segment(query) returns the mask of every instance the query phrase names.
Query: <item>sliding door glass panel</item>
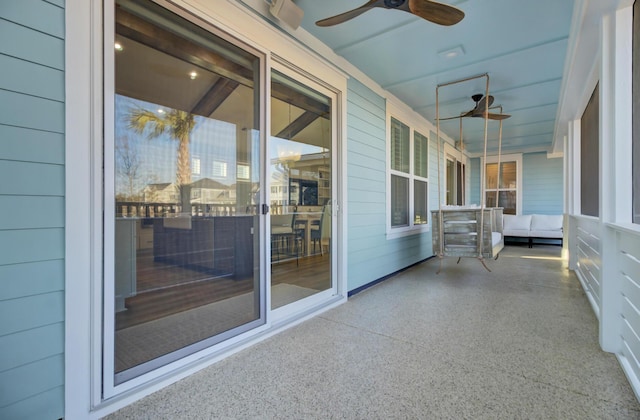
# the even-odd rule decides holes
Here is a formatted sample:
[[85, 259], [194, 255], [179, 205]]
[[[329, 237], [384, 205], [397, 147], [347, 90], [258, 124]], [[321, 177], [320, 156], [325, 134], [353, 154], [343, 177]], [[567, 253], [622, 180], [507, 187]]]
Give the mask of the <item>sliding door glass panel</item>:
[[269, 192], [271, 239], [271, 308], [275, 309], [332, 288], [331, 261], [332, 162], [334, 154], [332, 148], [332, 99], [310, 86], [311, 82], [303, 83], [273, 69], [271, 76], [271, 133], [268, 150], [270, 186]]
[[114, 383], [118, 384], [263, 324], [265, 316], [256, 252], [259, 236], [256, 196], [259, 188], [260, 159], [259, 136], [260, 58], [220, 36], [215, 35], [150, 1], [123, 1], [116, 2], [114, 132], [114, 191], [107, 191], [105, 201], [115, 206], [114, 236], [115, 292], [114, 331], [105, 331], [113, 334], [113, 357]]

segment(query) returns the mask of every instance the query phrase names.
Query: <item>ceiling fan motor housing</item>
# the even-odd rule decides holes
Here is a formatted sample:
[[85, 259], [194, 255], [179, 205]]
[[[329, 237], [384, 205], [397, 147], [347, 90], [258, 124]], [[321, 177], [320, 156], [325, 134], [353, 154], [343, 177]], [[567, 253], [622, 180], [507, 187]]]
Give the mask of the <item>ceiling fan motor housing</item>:
[[387, 8], [396, 8], [401, 6], [407, 1], [405, 0], [384, 0], [384, 3]]

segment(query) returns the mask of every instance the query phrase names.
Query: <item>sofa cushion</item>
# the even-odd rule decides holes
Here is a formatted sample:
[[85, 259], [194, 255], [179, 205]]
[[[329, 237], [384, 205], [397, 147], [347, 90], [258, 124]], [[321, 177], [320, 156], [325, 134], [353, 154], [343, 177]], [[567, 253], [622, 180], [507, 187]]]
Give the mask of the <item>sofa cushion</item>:
[[503, 232], [504, 236], [528, 237], [530, 229], [531, 223], [531, 215], [503, 215]]
[[542, 238], [552, 238], [559, 239], [563, 238], [563, 215], [533, 215], [532, 220], [532, 224], [530, 234], [531, 237]]
[[531, 226], [531, 231], [562, 231], [563, 225], [563, 215], [542, 215], [536, 214], [532, 215]]

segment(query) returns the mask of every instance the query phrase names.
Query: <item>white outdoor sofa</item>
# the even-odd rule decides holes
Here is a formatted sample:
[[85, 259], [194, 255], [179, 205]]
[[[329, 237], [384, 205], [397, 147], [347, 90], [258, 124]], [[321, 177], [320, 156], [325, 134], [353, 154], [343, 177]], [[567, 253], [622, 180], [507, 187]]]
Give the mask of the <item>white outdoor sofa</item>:
[[560, 245], [562, 245], [563, 235], [563, 215], [542, 215], [538, 214], [520, 215], [509, 215], [505, 214], [503, 217], [503, 233], [506, 242], [510, 238], [527, 238], [529, 248], [531, 248], [535, 239], [555, 239], [560, 240]]

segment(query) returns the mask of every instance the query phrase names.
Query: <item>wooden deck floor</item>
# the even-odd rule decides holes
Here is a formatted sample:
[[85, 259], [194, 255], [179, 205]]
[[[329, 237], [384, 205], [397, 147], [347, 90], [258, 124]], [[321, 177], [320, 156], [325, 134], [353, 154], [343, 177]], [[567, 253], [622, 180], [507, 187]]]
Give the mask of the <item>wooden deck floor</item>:
[[[227, 277], [215, 277], [206, 272], [154, 261], [150, 252], [139, 251], [137, 263], [137, 295], [125, 300], [126, 311], [116, 313], [116, 331], [187, 310], [250, 292], [254, 289], [254, 279], [250, 277], [238, 279]], [[272, 285], [283, 283], [291, 284], [320, 291], [330, 287], [329, 254], [298, 258], [297, 264], [295, 258], [280, 261], [271, 265], [271, 279]]]

